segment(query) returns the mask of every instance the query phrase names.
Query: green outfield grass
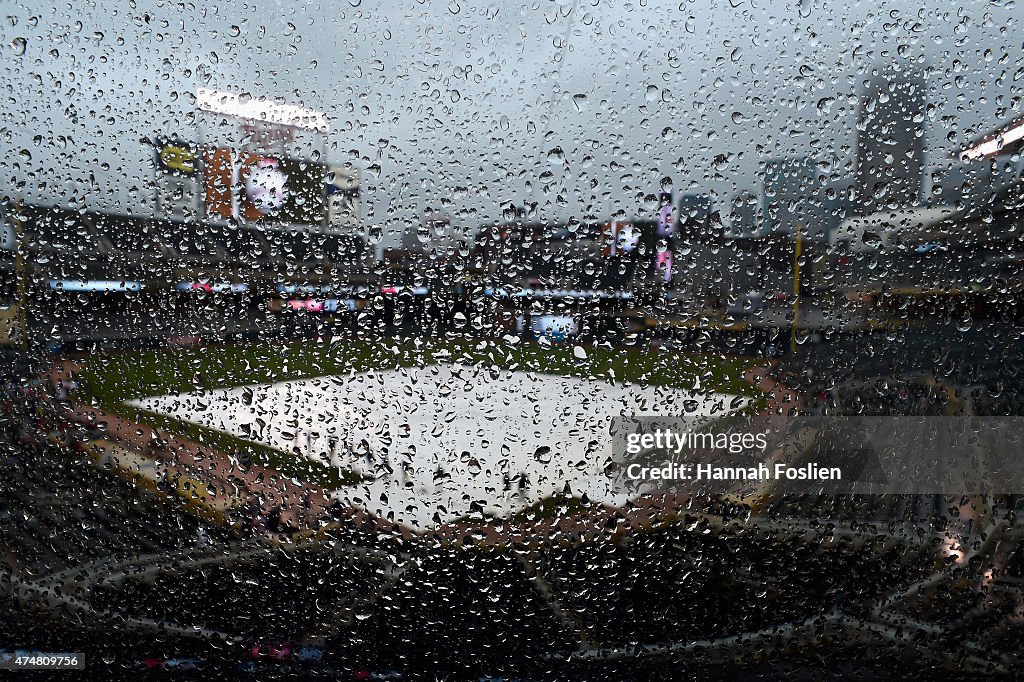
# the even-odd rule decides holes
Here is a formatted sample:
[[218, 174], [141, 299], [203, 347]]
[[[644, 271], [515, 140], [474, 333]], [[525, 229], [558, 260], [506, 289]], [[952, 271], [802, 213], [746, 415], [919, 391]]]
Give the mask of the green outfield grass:
[[755, 360], [729, 356], [693, 355], [594, 346], [576, 347], [568, 343], [546, 346], [532, 343], [508, 343], [504, 341], [430, 338], [366, 340], [352, 339], [318, 342], [271, 343], [99, 354], [89, 358], [80, 377], [83, 392], [98, 406], [233, 454], [245, 462], [263, 464], [290, 476], [332, 488], [358, 483], [358, 476], [294, 457], [290, 454], [225, 433], [133, 407], [127, 401], [138, 398], [343, 374], [388, 370], [441, 363], [469, 364], [503, 370], [517, 370], [635, 384], [658, 385], [755, 397], [756, 392], [742, 377], [744, 371], [758, 364]]

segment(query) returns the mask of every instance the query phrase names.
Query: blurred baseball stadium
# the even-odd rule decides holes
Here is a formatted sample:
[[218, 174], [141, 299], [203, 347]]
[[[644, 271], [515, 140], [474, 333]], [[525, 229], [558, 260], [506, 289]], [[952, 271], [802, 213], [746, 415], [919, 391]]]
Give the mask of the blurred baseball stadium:
[[[633, 210], [548, 210], [528, 190], [485, 211], [458, 209], [470, 191], [460, 186], [404, 224], [367, 216], [369, 191], [399, 202], [411, 189], [383, 186], [375, 158], [338, 152], [329, 135], [336, 116], [280, 100], [199, 87], [186, 125], [143, 131], [147, 167], [136, 179], [152, 197], [145, 210], [45, 201], [22, 187], [3, 188], [0, 264], [0, 655], [82, 651], [88, 666], [59, 675], [79, 679], [642, 679], [1014, 676], [1024, 668], [1019, 640], [1024, 633], [1024, 496], [964, 490], [963, 494], [909, 493], [895, 485], [874, 494], [795, 493], [768, 485], [740, 494], [624, 495], [610, 487], [612, 419], [623, 416], [1007, 417], [1024, 417], [1022, 121], [1010, 107], [955, 136], [955, 153], [927, 173], [918, 128], [935, 119], [910, 73], [884, 73], [883, 97], [860, 91], [853, 173], [811, 156], [778, 155], [757, 164], [763, 192], [739, 191], [727, 199], [636, 165], [620, 198]], [[547, 160], [527, 182], [544, 185], [565, 155], [549, 137]], [[896, 167], [878, 154], [909, 158]], [[566, 97], [584, 111], [587, 97]]]

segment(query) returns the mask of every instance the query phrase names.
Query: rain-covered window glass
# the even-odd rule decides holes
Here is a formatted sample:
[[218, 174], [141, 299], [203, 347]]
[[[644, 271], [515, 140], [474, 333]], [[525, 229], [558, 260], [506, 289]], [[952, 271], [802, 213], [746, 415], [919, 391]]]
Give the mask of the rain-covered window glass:
[[36, 669], [56, 679], [544, 680], [1015, 677], [1024, 673], [1024, 337], [1024, 8], [1012, 1], [840, 3], [831, 0], [628, 2], [602, 0], [175, 3], [156, 0], [51, 4], [13, 0], [0, 7], [0, 675]]

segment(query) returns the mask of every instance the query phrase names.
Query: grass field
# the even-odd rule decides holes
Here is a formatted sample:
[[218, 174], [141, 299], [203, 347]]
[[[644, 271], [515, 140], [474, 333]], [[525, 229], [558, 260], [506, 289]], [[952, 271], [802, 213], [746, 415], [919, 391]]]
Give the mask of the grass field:
[[503, 341], [431, 338], [366, 340], [350, 339], [316, 342], [277, 343], [112, 353], [91, 356], [79, 378], [84, 392], [99, 407], [190, 438], [208, 446], [237, 456], [242, 462], [263, 464], [290, 476], [333, 489], [359, 481], [354, 474], [301, 459], [265, 445], [244, 440], [233, 435], [134, 407], [127, 402], [142, 397], [179, 394], [251, 384], [265, 384], [323, 376], [389, 370], [442, 363], [456, 363], [592, 379], [623, 384], [658, 385], [683, 389], [753, 396], [755, 391], [741, 377], [756, 361], [734, 357], [690, 355], [600, 347], [577, 347], [567, 344], [543, 346], [531, 343], [507, 343]]

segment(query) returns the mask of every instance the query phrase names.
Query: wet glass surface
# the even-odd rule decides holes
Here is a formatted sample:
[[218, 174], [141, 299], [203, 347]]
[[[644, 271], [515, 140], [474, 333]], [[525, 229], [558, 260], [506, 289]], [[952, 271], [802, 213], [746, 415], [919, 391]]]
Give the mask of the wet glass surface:
[[[0, 463], [0, 670], [36, 667], [68, 679], [336, 679], [569, 680], [1013, 677], [1023, 668], [1024, 580], [1015, 472], [1022, 390], [1022, 9], [1014, 2], [864, 4], [689, 0], [676, 4], [574, 0], [516, 3], [427, 0], [392, 2], [193, 4], [138, 0], [52, 7], [13, 1], [0, 12]], [[681, 483], [672, 462], [729, 469], [725, 477]]]

